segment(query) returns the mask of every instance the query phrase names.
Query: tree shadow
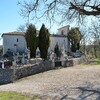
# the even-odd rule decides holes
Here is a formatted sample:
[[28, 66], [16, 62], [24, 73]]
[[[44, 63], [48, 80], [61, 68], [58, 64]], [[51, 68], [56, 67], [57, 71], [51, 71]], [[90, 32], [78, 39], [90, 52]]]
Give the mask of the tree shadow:
[[[79, 98], [81, 98], [81, 100], [84, 100], [89, 97], [96, 94], [100, 95], [100, 91], [96, 90], [91, 88], [92, 89], [85, 87], [80, 87], [76, 88], [82, 93], [79, 95]], [[100, 100], [100, 99], [100, 96], [96, 97], [99, 98], [99, 99], [95, 99], [97, 100]], [[86, 95], [84, 97], [84, 94], [88, 94]]]
[[63, 96], [60, 100], [62, 100], [67, 99], [68, 95], [67, 94]]
[[89, 98], [92, 98], [92, 96], [96, 96], [95, 100], [100, 100], [100, 88], [94, 88], [94, 84], [93, 86], [92, 84], [88, 82], [89, 83], [85, 86], [84, 87], [82, 86], [76, 88], [80, 93], [80, 95], [78, 97], [79, 100], [85, 100]]
[[[90, 100], [94, 98], [96, 98], [93, 100], [100, 100], [100, 88], [95, 88], [94, 85], [88, 82], [87, 81], [85, 86], [81, 86], [73, 88], [74, 87], [70, 88], [69, 93], [67, 92], [66, 94], [64, 93], [66, 95], [61, 95], [63, 96], [59, 99], [62, 100]], [[74, 96], [76, 97], [73, 97], [73, 95], [70, 95], [71, 90], [73, 93], [74, 91]], [[66, 91], [68, 91], [67, 89], [66, 87]]]

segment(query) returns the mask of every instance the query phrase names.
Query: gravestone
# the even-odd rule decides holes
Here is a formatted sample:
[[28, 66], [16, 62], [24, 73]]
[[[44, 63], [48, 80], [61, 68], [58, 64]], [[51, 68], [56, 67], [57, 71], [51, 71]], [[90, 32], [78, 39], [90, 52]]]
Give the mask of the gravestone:
[[65, 66], [65, 59], [66, 61], [65, 57], [68, 55], [65, 53], [65, 48], [63, 43], [62, 48], [61, 52], [62, 50], [61, 54], [61, 58], [62, 66]]
[[50, 59], [52, 62], [54, 68], [55, 66], [55, 53], [51, 51], [50, 54]]
[[0, 68], [3, 68], [4, 70], [4, 62], [2, 61], [0, 61]]
[[23, 52], [21, 62], [23, 64], [25, 64], [25, 54]]
[[30, 59], [30, 51], [27, 47], [27, 49], [25, 49], [25, 55], [27, 59]]
[[36, 50], [36, 57], [40, 58], [40, 51], [38, 47]]

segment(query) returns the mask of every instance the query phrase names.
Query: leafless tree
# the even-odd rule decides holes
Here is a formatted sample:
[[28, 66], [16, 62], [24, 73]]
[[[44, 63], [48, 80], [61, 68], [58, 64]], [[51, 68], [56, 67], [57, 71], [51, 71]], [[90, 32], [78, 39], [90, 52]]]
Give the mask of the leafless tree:
[[21, 6], [21, 10], [20, 14], [24, 17], [31, 18], [35, 19], [34, 18], [38, 19], [42, 17], [44, 17], [48, 19], [53, 21], [57, 21], [59, 20], [58, 17], [62, 18], [61, 21], [62, 22], [64, 22], [67, 18], [67, 20], [70, 19], [78, 19], [80, 21], [87, 16], [95, 16], [100, 18], [100, 0], [32, 0], [29, 2], [25, 1], [23, 2], [19, 2], [17, 3]]
[[26, 25], [20, 25], [17, 29], [18, 32], [25, 32], [26, 31], [25, 26]]
[[88, 39], [89, 39], [88, 31], [87, 27], [83, 26], [85, 27], [80, 28], [81, 34], [81, 39], [80, 43], [81, 47], [81, 51], [85, 54], [87, 53], [86, 47], [89, 41]]
[[94, 54], [97, 59], [98, 55], [100, 55], [100, 21], [98, 20], [99, 21], [95, 23], [95, 22], [92, 23], [90, 32], [92, 33], [91, 36], [92, 34], [93, 42]]
[[17, 29], [18, 32], [26, 32], [26, 30], [29, 24], [27, 23], [23, 25], [20, 25]]

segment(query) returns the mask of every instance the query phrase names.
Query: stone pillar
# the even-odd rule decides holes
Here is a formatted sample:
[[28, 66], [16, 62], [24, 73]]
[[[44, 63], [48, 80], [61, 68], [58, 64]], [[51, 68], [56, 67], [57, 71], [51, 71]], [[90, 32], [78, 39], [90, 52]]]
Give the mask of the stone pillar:
[[36, 57], [39, 57], [40, 59], [40, 51], [38, 47], [36, 50]]
[[51, 52], [50, 57], [51, 62], [52, 60], [52, 66], [55, 67], [55, 63], [54, 52]]
[[2, 61], [2, 67], [4, 70], [4, 61]]
[[28, 53], [28, 59], [30, 59], [30, 50]]
[[13, 66], [16, 66], [16, 58], [14, 56]]
[[24, 64], [25, 64], [25, 55], [23, 53], [21, 63]]
[[55, 61], [56, 60], [52, 59], [52, 66], [55, 67]]
[[30, 51], [27, 47], [25, 50], [25, 54], [27, 54], [27, 58], [30, 59]]
[[30, 61], [30, 51], [31, 50], [27, 49], [27, 56], [28, 60], [27, 58], [27, 65]]
[[65, 61], [64, 56], [62, 53], [61, 60], [62, 66], [64, 66], [64, 59]]
[[51, 51], [50, 55], [50, 59], [52, 62], [53, 58], [53, 53]]

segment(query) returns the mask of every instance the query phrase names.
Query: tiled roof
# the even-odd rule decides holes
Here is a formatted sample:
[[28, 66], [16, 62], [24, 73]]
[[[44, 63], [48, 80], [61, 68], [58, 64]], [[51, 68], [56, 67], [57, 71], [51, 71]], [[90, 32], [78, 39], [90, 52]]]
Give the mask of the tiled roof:
[[14, 31], [14, 32], [3, 33], [2, 37], [4, 35], [23, 35], [24, 37], [25, 33], [26, 32], [18, 32]]
[[66, 37], [66, 35], [56, 34], [52, 34], [49, 36], [54, 37]]
[[64, 26], [60, 28], [57, 29], [59, 30], [66, 27], [70, 27], [70, 25], [65, 25], [67, 26]]
[[[14, 31], [14, 32], [3, 33], [2, 37], [4, 35], [21, 35], [25, 36], [25, 32], [18, 32]], [[51, 37], [66, 37], [66, 35], [56, 34], [50, 34]]]

